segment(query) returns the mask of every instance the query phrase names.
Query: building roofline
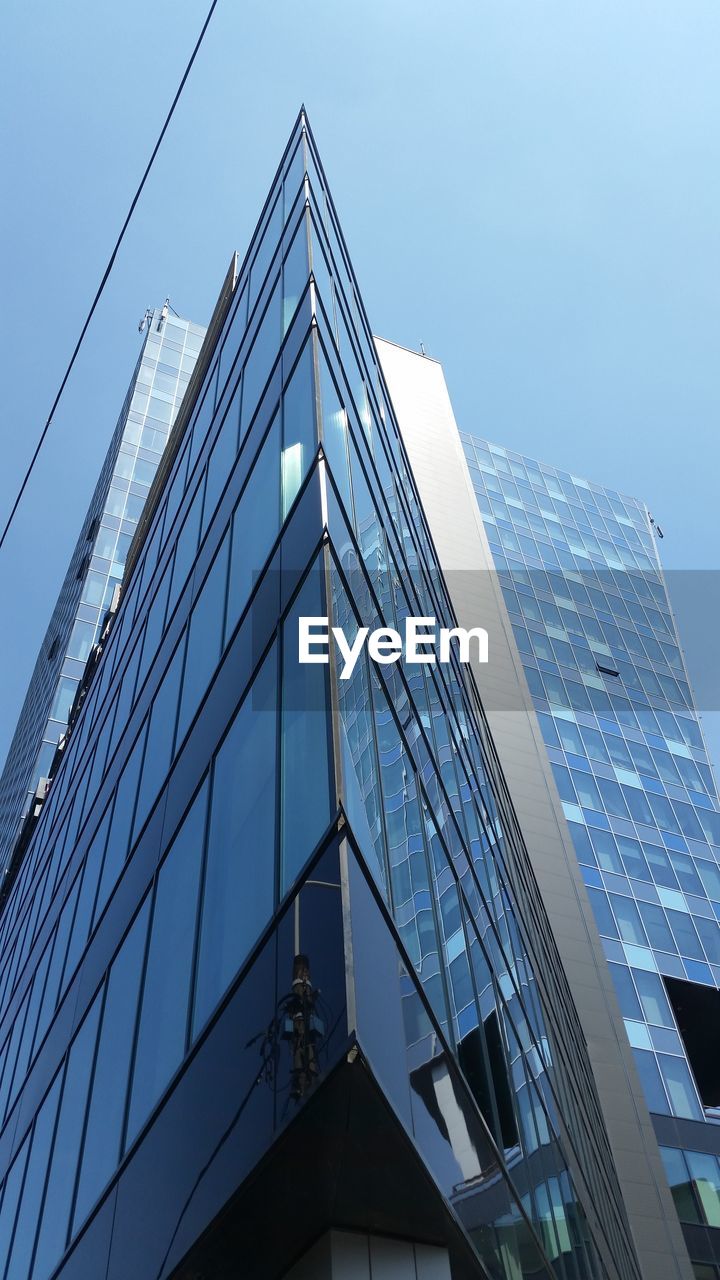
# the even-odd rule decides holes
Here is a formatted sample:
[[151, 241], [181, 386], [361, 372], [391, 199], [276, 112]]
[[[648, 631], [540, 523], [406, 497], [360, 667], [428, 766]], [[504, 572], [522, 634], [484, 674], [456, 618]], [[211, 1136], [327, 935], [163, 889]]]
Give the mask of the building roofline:
[[381, 342], [387, 345], [391, 346], [415, 356], [419, 359], [425, 359], [442, 367], [442, 363], [439, 359], [421, 351], [417, 351], [408, 347], [404, 344], [385, 338], [377, 334], [373, 334], [373, 342]]

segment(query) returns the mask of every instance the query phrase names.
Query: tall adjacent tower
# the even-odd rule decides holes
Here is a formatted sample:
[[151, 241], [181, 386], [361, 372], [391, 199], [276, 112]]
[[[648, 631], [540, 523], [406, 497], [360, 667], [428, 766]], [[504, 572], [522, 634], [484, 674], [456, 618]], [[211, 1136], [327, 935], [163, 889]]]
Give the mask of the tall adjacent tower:
[[711, 1265], [720, 1258], [712, 1229], [720, 1226], [720, 806], [659, 558], [657, 535], [644, 503], [473, 437], [462, 435], [463, 447], [558, 791], [591, 903], [676, 1203], [692, 1254], [699, 1264]]
[[[720, 1251], [712, 1229], [720, 1226], [720, 1148], [718, 1050], [720, 1046], [720, 816], [717, 795], [691, 693], [648, 511], [641, 503], [457, 430], [440, 364], [387, 342], [377, 344], [455, 609], [465, 622], [489, 627], [489, 664], [476, 672], [495, 741], [580, 1014], [631, 1219], [642, 1224], [647, 1274], [662, 1274], [675, 1247], [682, 1252], [676, 1231], [667, 1236], [670, 1184], [698, 1276], [711, 1276]], [[621, 1094], [607, 1055], [618, 1054], [630, 1087]], [[649, 1132], [649, 1111], [662, 1158]]]
[[[327, 665], [299, 662], [300, 618], [326, 618], [352, 639], [356, 629], [430, 615], [451, 626], [452, 607], [314, 142], [301, 111], [242, 267], [234, 259], [126, 562], [121, 598], [0, 923], [0, 1272], [17, 1280], [81, 1277], [365, 1277], [639, 1280], [643, 1221], [629, 1221], [585, 1039], [524, 838], [475, 684], [455, 660], [445, 666], [378, 666], [361, 656], [350, 681], [341, 681], [333, 652]], [[621, 1065], [610, 1050], [605, 1065], [622, 1095]], [[650, 1278], [685, 1274], [675, 1256]]]
[[122, 578], [126, 554], [175, 417], [191, 375], [205, 330], [170, 313], [167, 305], [146, 314], [142, 349], [110, 445], [38, 657], [0, 780], [0, 876], [7, 871], [20, 830], [38, 786], [47, 777], [60, 737], [64, 733], [86, 662], [97, 639], [115, 588]]

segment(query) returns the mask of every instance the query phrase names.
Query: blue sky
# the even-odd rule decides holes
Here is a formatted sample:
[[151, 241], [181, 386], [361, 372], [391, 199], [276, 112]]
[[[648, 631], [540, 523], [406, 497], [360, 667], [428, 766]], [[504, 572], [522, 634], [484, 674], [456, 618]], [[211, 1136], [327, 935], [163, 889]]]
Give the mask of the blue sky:
[[[444, 0], [368, 0], [352, 6], [326, 0], [222, 0], [132, 226], [11, 537], [0, 555], [0, 589], [5, 624], [0, 639], [0, 760], [5, 753], [40, 642], [139, 349], [138, 319], [168, 294], [179, 313], [202, 323], [209, 315], [233, 249], [244, 251], [294, 116], [306, 102], [375, 332], [443, 360], [459, 424], [508, 446], [646, 499], [666, 533], [661, 554], [670, 569], [720, 569], [717, 504], [720, 385], [718, 374], [720, 239], [720, 9], [715, 0]], [[0, 74], [1, 162], [6, 194], [0, 213], [3, 381], [0, 511], [4, 517], [45, 418], [109, 251], [206, 12], [206, 0], [123, 0], [123, 4], [5, 0]], [[704, 717], [715, 760], [720, 762], [720, 715]]]

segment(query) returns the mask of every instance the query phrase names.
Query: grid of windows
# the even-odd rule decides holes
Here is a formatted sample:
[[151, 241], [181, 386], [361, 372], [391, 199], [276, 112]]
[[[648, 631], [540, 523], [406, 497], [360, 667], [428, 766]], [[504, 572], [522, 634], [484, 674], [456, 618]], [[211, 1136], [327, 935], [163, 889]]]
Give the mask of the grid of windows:
[[[464, 451], [553, 772], [603, 944], [650, 1112], [696, 1122], [717, 1120], [716, 1067], [703, 1055], [717, 1037], [717, 1028], [691, 1026], [692, 1006], [703, 1005], [715, 1019], [712, 997], [720, 985], [720, 807], [681, 652], [648, 512], [641, 503], [461, 432]], [[679, 1150], [664, 1154], [677, 1205], [697, 1202], [678, 1170], [699, 1157]], [[682, 994], [696, 991], [702, 1000], [689, 1002]]]
[[121, 580], [128, 548], [197, 357], [205, 330], [178, 318], [166, 319], [159, 309], [151, 313], [142, 351], [121, 413], [34, 672], [0, 781], [0, 869], [5, 869], [21, 824], [41, 777], [47, 777], [58, 742], [67, 726], [69, 714], [86, 662], [96, 640], [116, 584]]
[[651, 1111], [700, 1120], [704, 1112], [661, 975], [716, 987], [720, 984], [720, 815], [716, 791], [693, 704], [647, 512], [640, 503], [463, 434], [464, 449], [556, 781], [615, 982]]

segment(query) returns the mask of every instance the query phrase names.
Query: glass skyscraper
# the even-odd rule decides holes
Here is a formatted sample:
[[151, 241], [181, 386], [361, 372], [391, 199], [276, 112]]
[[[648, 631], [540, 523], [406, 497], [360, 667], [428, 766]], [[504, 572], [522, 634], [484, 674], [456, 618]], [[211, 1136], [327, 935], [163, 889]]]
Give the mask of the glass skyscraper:
[[[720, 1228], [720, 806], [688, 679], [660, 563], [657, 538], [644, 503], [462, 433], [465, 454], [558, 789], [588, 891], [682, 1221]], [[706, 1233], [689, 1231], [689, 1242], [701, 1242]]]
[[[0, 1275], [4, 1280], [220, 1278], [490, 1280], [686, 1280], [690, 1274], [666, 1184], [645, 1204], [611, 1146], [594, 1047], [588, 1043], [527, 839], [475, 681], [456, 659], [444, 666], [373, 664], [363, 653], [349, 681], [340, 680], [334, 651], [327, 665], [299, 663], [299, 619], [326, 617], [352, 640], [356, 630], [431, 615], [449, 627], [456, 615], [312, 135], [301, 111], [241, 267], [234, 257], [125, 563], [119, 604], [102, 634], [100, 649], [0, 918]], [[624, 1133], [643, 1192], [646, 1160], [640, 1111]], [[620, 1106], [629, 1094], [619, 1049], [608, 1044], [603, 1061]], [[584, 989], [598, 995], [600, 978], [589, 976]]]
[[[720, 990], [720, 805], [691, 691], [660, 561], [656, 530], [644, 503], [454, 429], [459, 470], [472, 488], [486, 536], [476, 567], [499, 584], [505, 627], [491, 636], [486, 685], [494, 684], [495, 715], [512, 722], [520, 713], [512, 697], [497, 688], [492, 641], [502, 650], [511, 631], [586, 889], [673, 1195], [698, 1277], [707, 1280], [720, 1274]], [[406, 382], [443, 381], [438, 364], [382, 343], [391, 394], [402, 397]], [[400, 411], [400, 425], [412, 444], [418, 435], [417, 425]], [[414, 412], [439, 413], [430, 391]], [[431, 519], [431, 532], [443, 533]]]
[[146, 314], [142, 349], [100, 475], [46, 633], [0, 780], [0, 874], [6, 871], [24, 819], [42, 779], [46, 779], [60, 738], [67, 728], [68, 718], [89, 656], [97, 639], [115, 587], [122, 577], [126, 555], [173, 422], [193, 370], [205, 329], [170, 314], [167, 306]]

